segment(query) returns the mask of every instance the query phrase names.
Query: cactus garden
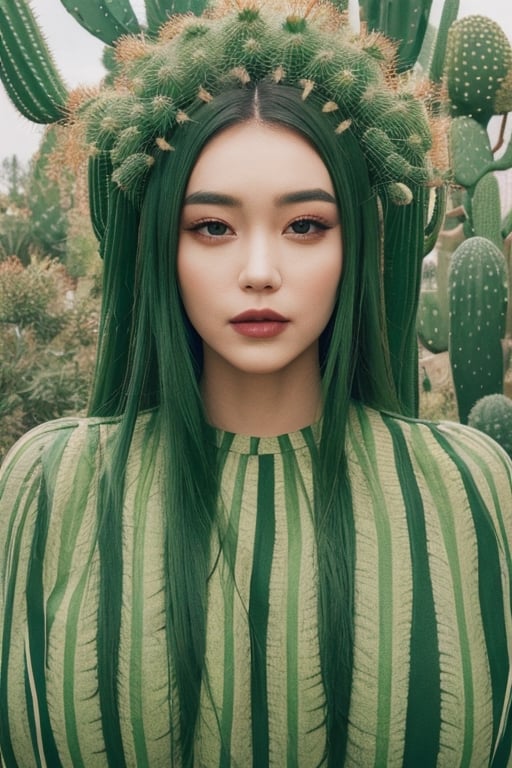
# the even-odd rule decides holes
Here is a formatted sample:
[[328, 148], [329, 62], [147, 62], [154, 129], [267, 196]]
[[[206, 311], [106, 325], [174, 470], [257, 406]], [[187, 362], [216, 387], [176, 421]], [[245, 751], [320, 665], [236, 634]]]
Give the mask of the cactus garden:
[[[360, 20], [381, 45], [383, 35], [390, 40], [397, 84], [411, 84], [424, 95], [425, 107], [438, 146], [445, 147], [445, 157], [431, 157], [432, 168], [440, 170], [436, 186], [420, 195], [415, 205], [416, 226], [424, 233], [414, 248], [404, 235], [403, 247], [394, 253], [385, 248], [383, 278], [393, 374], [405, 414], [413, 416], [456, 419], [487, 431], [510, 451], [512, 379], [510, 341], [512, 334], [512, 300], [508, 301], [512, 276], [512, 211], [504, 210], [503, 181], [512, 165], [512, 142], [506, 120], [512, 108], [512, 46], [500, 25], [483, 15], [459, 16], [459, 0], [444, 0], [440, 19], [432, 20], [432, 0], [392, 0], [387, 3], [359, 0]], [[161, 84], [168, 74], [163, 61], [156, 71], [147, 51], [173, 13], [201, 13], [205, 0], [145, 0], [145, 19], [138, 18], [129, 0], [46, 0], [50, 3], [61, 3], [86, 33], [100, 39], [105, 46], [105, 61], [112, 61], [106, 80], [119, 76], [119, 61], [130, 59], [121, 76], [130, 81], [130, 90], [114, 104], [94, 101], [88, 141], [97, 148], [89, 161], [89, 210], [100, 253], [105, 251], [115, 233], [105, 231], [106, 206], [138, 205], [138, 190], [153, 162], [149, 149], [183, 113]], [[76, 210], [84, 211], [84, 187], [73, 170], [52, 180], [50, 157], [64, 151], [57, 137], [76, 103], [40, 29], [29, 0], [0, 0], [0, 76], [6, 91], [20, 113], [33, 122], [50, 126], [32, 173], [28, 207], [33, 237], [38, 236], [38, 253], [62, 263], [72, 281], [88, 275], [91, 237], [84, 238], [85, 256], [76, 248]], [[421, 130], [405, 135], [392, 110], [358, 92], [358, 87], [346, 79], [340, 83], [346, 102], [357, 101], [363, 131], [367, 112], [382, 109], [381, 127], [366, 130], [365, 141], [389, 152], [391, 166], [396, 159], [395, 142], [407, 142], [411, 160], [398, 168], [399, 183], [390, 186], [384, 202], [399, 228], [409, 199], [409, 183], [423, 182], [424, 169], [415, 165], [415, 142], [428, 143]], [[249, 4], [241, 2], [241, 28], [224, 32], [244, 47], [244, 65], [250, 71], [253, 62], [247, 40], [264, 47], [265, 31], [250, 14]], [[195, 88], [209, 69], [207, 45], [203, 62], [197, 54], [201, 31], [191, 29], [189, 44], [197, 83], [188, 71], [181, 74]], [[29, 266], [25, 223], [20, 218], [19, 234], [3, 253], [0, 230], [0, 266], [12, 256]], [[300, 30], [291, 27], [280, 30], [286, 57], [287, 37], [300, 38]], [[333, 68], [339, 60], [347, 78], [348, 65], [341, 50], [332, 59]], [[110, 176], [127, 195], [126, 199], [111, 190]], [[115, 277], [107, 264], [104, 291]], [[336, 5], [348, 9], [348, 0], [337, 0]], [[85, 177], [85, 166], [74, 168]], [[73, 246], [59, 252], [64, 242]], [[384, 56], [382, 45], [374, 55]], [[400, 104], [407, 112], [407, 98]]]

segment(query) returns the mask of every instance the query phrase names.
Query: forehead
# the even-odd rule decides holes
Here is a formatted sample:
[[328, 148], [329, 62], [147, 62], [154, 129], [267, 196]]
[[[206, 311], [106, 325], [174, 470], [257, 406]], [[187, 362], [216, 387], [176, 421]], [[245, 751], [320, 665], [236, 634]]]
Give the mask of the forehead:
[[286, 126], [266, 124], [254, 121], [229, 127], [212, 138], [199, 155], [189, 180], [188, 191], [221, 186], [240, 188], [250, 191], [250, 184], [266, 185], [270, 187], [296, 188], [321, 187], [333, 193], [331, 180], [327, 169], [318, 153], [304, 137]]

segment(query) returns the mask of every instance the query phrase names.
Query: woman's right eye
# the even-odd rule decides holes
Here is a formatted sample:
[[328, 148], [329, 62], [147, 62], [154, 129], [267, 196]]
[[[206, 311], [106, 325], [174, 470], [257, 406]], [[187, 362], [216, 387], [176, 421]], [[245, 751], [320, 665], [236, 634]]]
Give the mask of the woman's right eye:
[[216, 238], [217, 237], [221, 237], [232, 234], [232, 230], [224, 222], [216, 220], [211, 220], [207, 221], [199, 222], [192, 227], [192, 230], [203, 236]]

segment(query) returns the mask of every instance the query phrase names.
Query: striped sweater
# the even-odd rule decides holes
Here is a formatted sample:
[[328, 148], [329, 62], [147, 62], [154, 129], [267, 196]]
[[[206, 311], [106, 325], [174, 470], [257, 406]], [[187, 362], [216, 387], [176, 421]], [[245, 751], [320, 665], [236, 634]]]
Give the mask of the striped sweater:
[[[504, 453], [484, 435], [456, 424], [437, 425], [389, 416], [354, 405], [347, 431], [347, 455], [354, 502], [356, 545], [354, 662], [346, 766], [357, 768], [507, 766], [511, 749], [512, 643], [511, 583], [512, 502], [511, 465]], [[319, 425], [274, 438], [252, 438], [220, 432], [213, 433], [223, 457], [221, 491], [233, 531], [231, 552], [213, 552], [215, 565], [209, 582], [206, 661], [208, 687], [204, 681], [196, 743], [196, 765], [206, 768], [262, 766], [316, 768], [325, 748], [324, 707], [317, 630], [317, 566], [312, 515], [311, 453], [320, 431]], [[95, 525], [98, 479], [117, 426], [116, 419], [63, 419], [34, 429], [11, 450], [0, 477], [0, 749], [5, 767], [107, 766], [97, 685], [96, 631], [99, 567]], [[121, 732], [128, 767], [180, 766], [177, 746], [179, 721], [164, 626], [162, 474], [156, 411], [139, 417], [128, 462], [123, 531], [123, 601], [118, 683]], [[38, 526], [37, 499], [43, 483], [48, 497], [49, 525], [43, 538]], [[262, 671], [258, 687], [251, 683], [256, 663]]]

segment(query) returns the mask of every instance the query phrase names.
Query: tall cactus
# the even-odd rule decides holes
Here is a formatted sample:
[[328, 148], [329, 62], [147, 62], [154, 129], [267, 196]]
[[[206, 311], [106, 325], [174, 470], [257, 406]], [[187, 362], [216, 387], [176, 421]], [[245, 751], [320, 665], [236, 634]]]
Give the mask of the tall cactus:
[[409, 71], [415, 63], [420, 52], [428, 25], [428, 21], [433, 0], [412, 0], [406, 3], [402, 2], [382, 2], [378, 0], [360, 0], [359, 4], [364, 18], [370, 30], [378, 30], [397, 42], [398, 48], [397, 55], [399, 72]]
[[67, 89], [57, 69], [32, 12], [26, 0], [0, 0], [0, 77], [10, 98], [21, 113], [30, 120], [37, 123], [48, 124], [61, 120], [66, 113]]
[[450, 324], [449, 351], [460, 421], [466, 424], [471, 409], [479, 399], [487, 395], [502, 392], [504, 372], [502, 344], [505, 328], [507, 297], [505, 260], [501, 251], [486, 238], [474, 237], [462, 242], [453, 255], [449, 279], [450, 305]]

